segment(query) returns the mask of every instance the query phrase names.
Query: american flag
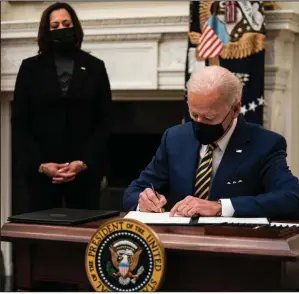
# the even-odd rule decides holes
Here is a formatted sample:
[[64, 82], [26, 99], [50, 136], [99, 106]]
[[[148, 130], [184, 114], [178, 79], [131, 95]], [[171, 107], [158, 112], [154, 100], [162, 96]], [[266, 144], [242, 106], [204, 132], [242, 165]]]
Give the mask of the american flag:
[[212, 58], [220, 55], [225, 45], [230, 41], [230, 37], [226, 31], [225, 25], [219, 21], [215, 15], [212, 15], [207, 21], [204, 25], [197, 49], [197, 53], [199, 58], [204, 59]]
[[220, 55], [221, 52], [224, 46], [221, 40], [207, 22], [203, 28], [203, 32], [201, 36], [197, 50], [199, 58], [204, 58], [204, 59], [208, 58], [212, 58]]
[[[193, 66], [192, 58], [197, 60], [197, 63], [204, 63], [204, 67], [214, 64], [218, 64], [234, 73], [241, 81], [243, 85], [241, 113], [245, 116], [246, 120], [263, 125], [264, 87], [265, 40], [264, 7], [266, 2], [260, 1], [190, 1], [188, 43], [185, 74], [185, 84], [189, 80], [191, 73], [197, 71], [197, 67]], [[188, 94], [185, 87], [185, 97], [184, 121], [187, 122], [191, 120], [188, 110]], [[254, 36], [254, 38], [248, 38], [248, 36]], [[193, 35], [197, 37], [192, 40]]]

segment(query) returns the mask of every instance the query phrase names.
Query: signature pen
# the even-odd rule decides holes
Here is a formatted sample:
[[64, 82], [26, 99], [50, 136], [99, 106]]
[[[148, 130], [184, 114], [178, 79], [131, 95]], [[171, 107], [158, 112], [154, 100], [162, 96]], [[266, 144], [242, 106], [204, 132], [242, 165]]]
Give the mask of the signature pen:
[[266, 225], [258, 225], [252, 228], [255, 229], [259, 229], [263, 227], [270, 226], [268, 224]]
[[[152, 183], [151, 182], [151, 187], [156, 196], [159, 201], [160, 199], [160, 195], [156, 192]], [[162, 206], [162, 208], [160, 208], [160, 213], [165, 212], [165, 210]]]

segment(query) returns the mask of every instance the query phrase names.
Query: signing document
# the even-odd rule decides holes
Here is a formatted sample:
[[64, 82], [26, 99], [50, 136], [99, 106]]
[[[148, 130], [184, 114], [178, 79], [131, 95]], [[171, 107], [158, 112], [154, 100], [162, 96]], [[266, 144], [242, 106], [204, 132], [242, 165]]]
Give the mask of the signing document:
[[[124, 217], [139, 221], [146, 224], [190, 224], [191, 218], [187, 217], [173, 216], [174, 217], [169, 216], [170, 212], [159, 213], [149, 212], [131, 211]], [[220, 224], [224, 223], [233, 224], [256, 224], [260, 225], [269, 224], [268, 218], [245, 218], [223, 217], [199, 217], [195, 224]]]
[[223, 223], [232, 224], [253, 224], [264, 225], [269, 224], [269, 222], [267, 218], [246, 218], [228, 217], [199, 217], [198, 222], [198, 224], [219, 224]]
[[149, 212], [131, 211], [124, 217], [136, 220], [137, 220], [146, 224], [189, 224], [191, 219], [190, 217], [180, 217], [176, 216], [170, 217], [169, 214], [171, 213], [167, 212], [159, 213]]

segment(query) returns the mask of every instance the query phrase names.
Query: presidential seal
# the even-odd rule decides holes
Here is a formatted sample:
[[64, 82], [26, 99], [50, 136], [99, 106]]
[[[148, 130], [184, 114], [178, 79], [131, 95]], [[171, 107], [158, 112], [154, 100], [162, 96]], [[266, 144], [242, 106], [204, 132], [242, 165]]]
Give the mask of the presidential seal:
[[95, 291], [133, 292], [142, 291], [156, 291], [161, 284], [164, 275], [165, 267], [165, 251], [158, 237], [150, 227], [136, 220], [124, 219], [115, 219], [106, 223], [98, 229], [92, 237], [87, 247], [86, 252], [85, 265], [88, 278], [92, 286]]

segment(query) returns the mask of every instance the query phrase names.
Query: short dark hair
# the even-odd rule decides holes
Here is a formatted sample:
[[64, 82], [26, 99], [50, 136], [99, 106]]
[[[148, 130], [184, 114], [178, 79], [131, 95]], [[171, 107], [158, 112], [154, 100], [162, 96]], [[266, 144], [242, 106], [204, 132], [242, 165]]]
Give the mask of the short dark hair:
[[83, 39], [83, 35], [84, 36], [82, 27], [77, 15], [73, 8], [69, 5], [70, 4], [59, 2], [55, 2], [57, 3], [53, 4], [47, 8], [45, 10], [42, 15], [39, 27], [38, 36], [37, 40], [39, 49], [38, 53], [40, 54], [48, 52], [50, 48], [50, 43], [49, 45], [48, 39], [50, 28], [49, 21], [50, 23], [50, 14], [54, 11], [60, 9], [64, 9], [70, 14], [76, 34], [77, 43], [76, 44], [76, 48], [80, 50]]

